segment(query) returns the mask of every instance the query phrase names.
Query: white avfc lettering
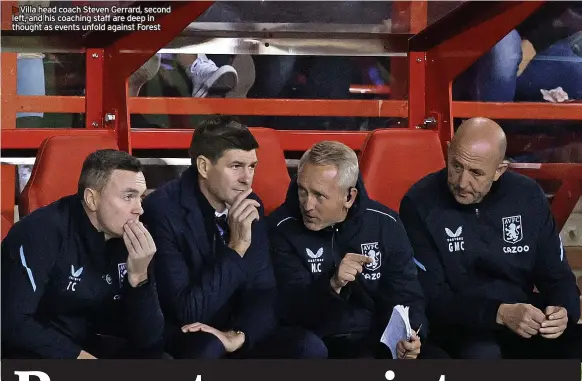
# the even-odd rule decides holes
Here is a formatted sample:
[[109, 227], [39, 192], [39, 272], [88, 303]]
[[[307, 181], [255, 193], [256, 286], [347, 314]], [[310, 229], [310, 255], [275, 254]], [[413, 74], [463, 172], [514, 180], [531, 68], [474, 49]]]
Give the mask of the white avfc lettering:
[[75, 286], [76, 288], [77, 283], [81, 282], [81, 276], [83, 272], [83, 267], [79, 268], [80, 269], [75, 270], [75, 266], [71, 265], [71, 274], [69, 277], [69, 282], [67, 288], [68, 291], [76, 292]]
[[373, 242], [371, 243], [367, 243], [361, 244], [361, 253], [366, 256], [372, 259], [374, 262], [369, 263], [364, 266], [364, 271], [362, 274], [365, 280], [376, 280], [380, 279], [381, 275], [379, 271], [382, 264], [382, 254], [379, 248], [379, 242]]
[[447, 236], [448, 249], [451, 253], [453, 252], [464, 251], [464, 240], [462, 236], [463, 229], [461, 225], [454, 233], [448, 228], [445, 228], [445, 232]]
[[323, 247], [322, 247], [315, 253], [308, 248], [306, 248], [306, 252], [308, 257], [308, 263], [310, 263], [311, 267], [311, 272], [314, 273], [321, 273], [322, 271], [321, 265], [324, 259], [323, 258]]
[[[502, 230], [503, 240], [508, 243], [513, 244], [520, 242], [523, 238], [523, 227], [521, 215], [515, 215], [517, 216], [505, 217], [502, 218]], [[503, 247], [503, 253], [517, 253], [528, 252], [531, 248], [527, 245], [523, 245], [521, 246], [507, 246]]]
[[502, 219], [503, 237], [504, 241], [508, 243], [513, 244], [520, 242], [523, 238], [523, 232], [521, 215], [517, 215], [519, 216], [503, 217]]

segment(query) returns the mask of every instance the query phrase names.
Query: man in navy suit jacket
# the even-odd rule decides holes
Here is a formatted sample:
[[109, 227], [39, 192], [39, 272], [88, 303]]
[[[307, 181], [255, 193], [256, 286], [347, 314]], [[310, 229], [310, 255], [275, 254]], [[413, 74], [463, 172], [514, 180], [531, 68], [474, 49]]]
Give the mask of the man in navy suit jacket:
[[270, 259], [268, 237], [261, 201], [252, 191], [251, 187], [257, 162], [256, 150], [259, 144], [246, 127], [231, 119], [216, 117], [196, 127], [189, 153], [193, 164], [181, 176], [154, 191], [144, 202], [145, 221], [158, 249], [154, 265], [161, 307], [169, 324], [167, 352], [178, 358], [267, 357], [275, 358], [326, 357], [327, 353], [320, 340], [311, 333], [299, 329], [277, 327], [276, 305], [277, 299], [276, 284]]

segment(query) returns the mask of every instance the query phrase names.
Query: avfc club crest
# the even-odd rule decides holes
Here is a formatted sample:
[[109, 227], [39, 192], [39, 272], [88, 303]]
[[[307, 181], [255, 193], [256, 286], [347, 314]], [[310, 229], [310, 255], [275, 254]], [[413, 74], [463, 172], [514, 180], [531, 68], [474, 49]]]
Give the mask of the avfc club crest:
[[118, 274], [120, 287], [123, 286], [124, 277], [126, 276], [127, 272], [127, 264], [125, 263], [119, 263], [118, 266]]
[[521, 215], [516, 216], [502, 218], [503, 232], [503, 237], [504, 241], [508, 243], [513, 244], [520, 242], [523, 238], [523, 231], [522, 224]]
[[381, 266], [381, 253], [379, 250], [379, 245], [377, 241], [373, 243], [369, 243], [361, 244], [362, 254], [373, 259], [373, 262], [365, 265], [365, 269], [372, 272], [378, 270]]

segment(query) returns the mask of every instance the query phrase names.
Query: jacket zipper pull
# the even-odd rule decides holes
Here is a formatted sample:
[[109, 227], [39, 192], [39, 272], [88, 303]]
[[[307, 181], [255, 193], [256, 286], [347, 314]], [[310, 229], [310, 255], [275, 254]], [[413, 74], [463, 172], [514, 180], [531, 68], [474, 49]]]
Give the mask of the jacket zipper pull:
[[331, 246], [332, 256], [334, 264], [336, 267], [339, 266], [339, 265], [335, 251], [334, 247], [335, 235], [338, 230], [336, 227], [332, 227], [332, 233]]
[[479, 210], [477, 207], [475, 210], [476, 217], [479, 218]]

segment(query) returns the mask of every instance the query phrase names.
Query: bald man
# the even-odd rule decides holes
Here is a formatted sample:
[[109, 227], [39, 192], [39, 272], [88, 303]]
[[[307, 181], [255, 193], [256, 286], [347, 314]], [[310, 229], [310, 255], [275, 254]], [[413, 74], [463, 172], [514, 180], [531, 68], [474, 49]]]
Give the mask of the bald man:
[[562, 244], [544, 192], [534, 180], [509, 171], [505, 160], [506, 138], [500, 126], [487, 118], [473, 118], [461, 125], [449, 145], [447, 168], [427, 176], [411, 187], [403, 199], [400, 208], [400, 215], [413, 246], [420, 280], [427, 299], [427, 314], [431, 325], [432, 339], [455, 358], [582, 358], [580, 325], [575, 326], [580, 317], [579, 291], [565, 256]]

